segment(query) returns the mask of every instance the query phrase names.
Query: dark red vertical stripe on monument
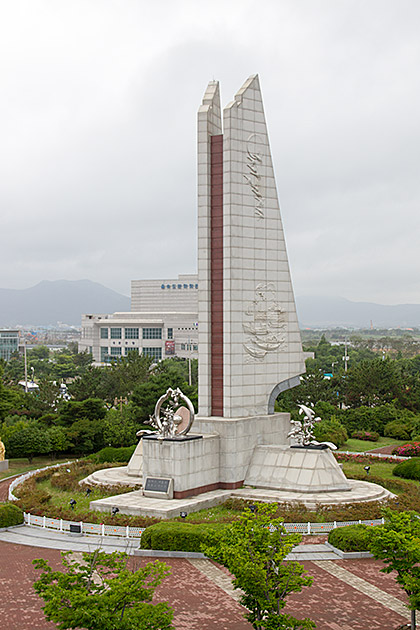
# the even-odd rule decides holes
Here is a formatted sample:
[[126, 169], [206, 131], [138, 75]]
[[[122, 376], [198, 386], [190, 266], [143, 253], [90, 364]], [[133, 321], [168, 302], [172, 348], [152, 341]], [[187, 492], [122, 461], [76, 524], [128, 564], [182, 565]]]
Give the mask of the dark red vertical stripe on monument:
[[211, 238], [210, 265], [211, 291], [210, 295], [211, 305], [211, 332], [210, 336], [211, 350], [211, 415], [216, 416], [223, 416], [223, 135], [211, 136]]

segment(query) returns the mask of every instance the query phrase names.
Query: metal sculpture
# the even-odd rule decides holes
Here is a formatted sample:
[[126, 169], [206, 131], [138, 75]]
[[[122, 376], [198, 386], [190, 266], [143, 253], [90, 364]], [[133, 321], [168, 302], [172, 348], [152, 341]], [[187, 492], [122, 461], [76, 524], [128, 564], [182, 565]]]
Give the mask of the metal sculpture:
[[[153, 416], [150, 416], [150, 424], [156, 428], [160, 439], [181, 437], [187, 435], [191, 428], [194, 421], [195, 414], [193, 405], [189, 398], [178, 388], [174, 389], [168, 388], [167, 392], [158, 399]], [[188, 412], [188, 416], [182, 413], [183, 408]], [[183, 407], [181, 403], [185, 403], [186, 407]], [[162, 406], [167, 402], [165, 407]]]
[[295, 445], [300, 447], [325, 446], [333, 450], [337, 449], [336, 445], [330, 442], [319, 442], [314, 439], [314, 425], [322, 419], [319, 417], [315, 417], [315, 411], [306, 405], [300, 404], [299, 406], [299, 414], [304, 416], [302, 420], [291, 420], [292, 428], [287, 437], [295, 439]]

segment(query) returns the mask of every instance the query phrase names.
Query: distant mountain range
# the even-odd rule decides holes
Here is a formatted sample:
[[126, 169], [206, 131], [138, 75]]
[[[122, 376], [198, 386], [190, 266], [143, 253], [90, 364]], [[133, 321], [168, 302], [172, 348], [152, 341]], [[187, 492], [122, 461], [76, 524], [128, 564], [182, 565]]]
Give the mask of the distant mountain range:
[[130, 311], [130, 298], [114, 291], [100, 284], [87, 280], [72, 281], [60, 280], [58, 281], [43, 281], [33, 287], [26, 289], [0, 289], [0, 327], [12, 327], [18, 325], [55, 325], [59, 322], [70, 325], [81, 326], [81, 313], [111, 313], [117, 311]]
[[[72, 281], [60, 280], [58, 281], [43, 281], [33, 287], [26, 289], [0, 289], [0, 328], [21, 325], [55, 325], [59, 322], [80, 327], [82, 313], [110, 313], [130, 310], [130, 298], [97, 283], [87, 280]], [[342, 298], [307, 296], [296, 298], [299, 321], [302, 327], [331, 327], [370, 328], [371, 321], [375, 328], [407, 327], [420, 326], [420, 304], [409, 304], [392, 306], [366, 302], [355, 302]]]
[[369, 328], [371, 324], [376, 328], [413, 327], [420, 327], [420, 304], [383, 305], [367, 302], [355, 302], [342, 298], [308, 296], [296, 298], [299, 322], [302, 327], [332, 327]]

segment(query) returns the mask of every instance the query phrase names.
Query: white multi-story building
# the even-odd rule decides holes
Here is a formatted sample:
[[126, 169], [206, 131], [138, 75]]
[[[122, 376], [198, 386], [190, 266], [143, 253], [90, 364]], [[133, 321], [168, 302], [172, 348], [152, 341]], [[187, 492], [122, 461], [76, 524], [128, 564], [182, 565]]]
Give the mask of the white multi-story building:
[[118, 312], [111, 314], [82, 314], [82, 330], [79, 351], [90, 351], [96, 363], [106, 363], [133, 352], [145, 354], [155, 360], [159, 360], [172, 356], [178, 356], [184, 358], [197, 358], [198, 354], [198, 301], [198, 292], [197, 275], [180, 275], [177, 279], [151, 280], [133, 280], [131, 290], [131, 312]]

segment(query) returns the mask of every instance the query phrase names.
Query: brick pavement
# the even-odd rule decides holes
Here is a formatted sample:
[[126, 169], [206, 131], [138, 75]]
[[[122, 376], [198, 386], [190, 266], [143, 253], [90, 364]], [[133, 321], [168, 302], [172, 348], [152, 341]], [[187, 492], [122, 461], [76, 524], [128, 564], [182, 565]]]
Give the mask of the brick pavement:
[[[328, 572], [313, 562], [302, 562], [308, 573], [314, 577], [313, 585], [300, 593], [289, 596], [285, 610], [297, 617], [308, 617], [316, 622], [318, 630], [393, 630], [409, 618], [408, 611], [405, 617], [391, 610], [369, 596]], [[339, 567], [338, 561], [330, 563]], [[393, 576], [386, 576], [388, 580], [393, 580]]]
[[11, 479], [5, 479], [7, 480], [0, 481], [0, 502], [3, 502], [8, 500], [8, 493], [9, 487], [13, 480]]
[[[393, 576], [379, 573], [380, 564], [373, 560], [360, 560], [325, 562], [304, 562], [305, 569], [315, 578], [312, 586], [299, 593], [291, 595], [285, 610], [298, 618], [309, 617], [317, 623], [318, 630], [393, 630], [407, 619], [408, 615], [400, 614], [388, 608], [388, 604], [403, 603], [404, 596], [396, 585]], [[165, 580], [156, 592], [156, 601], [168, 600], [175, 610], [174, 625], [177, 630], [251, 630], [251, 625], [243, 619], [243, 609], [236, 600], [239, 593], [234, 592], [229, 582], [226, 570], [207, 560], [169, 558], [164, 561], [172, 568], [172, 575]], [[57, 568], [60, 564], [60, 553], [56, 550], [45, 549], [0, 542], [0, 618], [5, 621], [2, 625], [2, 630], [48, 630], [56, 627], [44, 620], [41, 603], [31, 587], [37, 573], [30, 563], [35, 557], [45, 557]], [[132, 557], [130, 562], [143, 564], [151, 559]], [[368, 586], [373, 583], [377, 588], [368, 594]], [[385, 594], [392, 595], [387, 601]], [[356, 578], [352, 584], [352, 576]]]

